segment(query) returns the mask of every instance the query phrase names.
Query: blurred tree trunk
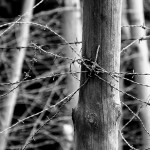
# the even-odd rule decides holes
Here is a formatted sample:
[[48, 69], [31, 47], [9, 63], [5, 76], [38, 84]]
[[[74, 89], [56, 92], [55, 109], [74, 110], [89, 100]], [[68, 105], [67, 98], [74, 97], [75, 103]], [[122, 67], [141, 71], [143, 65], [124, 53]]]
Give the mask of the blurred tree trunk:
[[[122, 47], [124, 47], [130, 42], [126, 39], [130, 39], [130, 29], [128, 28], [123, 27], [125, 28], [121, 28], [121, 39], [123, 42], [121, 44]], [[127, 4], [126, 0], [123, 0], [122, 3], [122, 15], [121, 22], [122, 20], [121, 24], [124, 25], [128, 25], [129, 23], [128, 24], [127, 13]], [[120, 71], [122, 72], [126, 72], [126, 67], [127, 67], [126, 63], [126, 59], [129, 55], [129, 54], [127, 51], [126, 53], [122, 53], [121, 56], [121, 60]], [[120, 77], [121, 75], [120, 81], [119, 79], [120, 89], [121, 91], [125, 92], [124, 78], [125, 74], [121, 74]], [[122, 140], [122, 138], [123, 137], [119, 136], [119, 150], [123, 150], [123, 144], [124, 144]], [[122, 93], [120, 93], [120, 97], [121, 101], [124, 101], [124, 94]], [[120, 126], [124, 125], [123, 124], [123, 120], [121, 120]]]
[[[18, 85], [19, 84], [14, 84], [16, 85], [12, 85], [10, 89], [14, 89], [12, 92], [8, 94], [8, 95], [3, 101], [3, 107], [1, 112], [0, 113], [0, 130], [2, 131], [8, 128], [11, 124], [12, 119], [13, 115], [14, 109], [18, 95], [19, 89], [20, 88], [16, 88]], [[22, 70], [22, 68], [26, 51], [26, 49], [24, 48], [20, 49], [22, 50], [17, 50], [17, 49], [11, 54], [13, 54], [12, 58], [13, 57], [11, 65], [11, 78], [8, 80], [12, 83], [19, 81], [20, 81]], [[18, 47], [25, 47], [28, 45], [29, 31], [30, 24], [21, 24], [17, 38]], [[34, 4], [34, 0], [24, 0], [24, 3], [22, 13], [23, 14], [28, 11], [30, 12], [23, 17], [22, 21], [27, 22], [28, 22], [31, 20], [32, 16], [32, 10], [31, 10]], [[5, 132], [1, 134], [0, 135], [0, 150], [4, 150], [6, 147], [8, 135], [8, 131]]]
[[[72, 7], [72, 10], [67, 11], [63, 13], [63, 35], [65, 39], [69, 42], [74, 43], [78, 41], [81, 41], [82, 37], [82, 32], [81, 15], [80, 0], [64, 0], [64, 6], [68, 7]], [[75, 74], [77, 75], [73, 75], [75, 76], [69, 75], [68, 83], [67, 84], [67, 88], [69, 89], [69, 93], [73, 92], [74, 91], [79, 88], [79, 73]], [[66, 46], [64, 50], [66, 54], [69, 58], [78, 59], [80, 55], [81, 48], [81, 44], [75, 44], [73, 45], [72, 45], [76, 51], [76, 53], [72, 51], [70, 47], [68, 46]], [[68, 108], [69, 111], [72, 112], [72, 108], [73, 108], [77, 105], [78, 99], [78, 94], [79, 93], [75, 94], [72, 101], [70, 101]], [[71, 65], [71, 71], [73, 72], [79, 72], [80, 70], [79, 64], [76, 62]]]
[[[137, 56], [134, 60], [134, 71], [141, 74], [145, 73], [149, 73], [150, 74], [149, 52], [148, 48], [147, 41], [140, 41], [135, 44], [134, 49], [137, 55]], [[129, 23], [135, 25], [143, 25], [145, 21], [144, 18], [143, 4], [143, 0], [127, 0], [128, 4], [129, 14]], [[143, 106], [141, 110], [142, 119], [145, 125], [146, 129], [150, 132], [150, 108], [148, 105], [144, 105], [143, 103]], [[149, 100], [150, 92], [150, 88], [145, 86], [137, 85], [137, 92], [138, 98], [142, 99], [144, 101], [148, 102]], [[131, 38], [134, 39], [136, 39], [145, 36], [146, 33], [144, 29], [136, 27], [135, 28], [131, 28]], [[138, 75], [140, 76], [136, 76], [136, 82], [148, 85], [150, 86], [150, 76], [144, 76]], [[150, 148], [150, 137], [143, 128], [143, 149], [148, 148]]]
[[[87, 71], [87, 73], [81, 73], [80, 85], [86, 84], [80, 89], [79, 96], [79, 100], [78, 104], [76, 108], [73, 112], [73, 118], [75, 130], [75, 144], [76, 150], [118, 150], [118, 134], [121, 111], [121, 107], [119, 95], [119, 91], [115, 90], [119, 88], [118, 78], [114, 78], [110, 76], [109, 72], [120, 72], [120, 51], [121, 29], [121, 0], [84, 0], [83, 5], [83, 41], [82, 58], [86, 59], [82, 64], [81, 71]], [[108, 72], [90, 73], [90, 68], [93, 69], [92, 65], [95, 60], [102, 70], [104, 69]], [[84, 65], [85, 62], [88, 65]], [[87, 59], [91, 61], [90, 63]]]
[[[122, 10], [122, 21], [121, 19], [122, 23], [121, 21], [122, 26], [125, 25], [129, 25], [128, 19], [127, 16], [127, 2], [128, 1], [124, 0], [121, 2], [123, 3], [122, 6], [123, 7]], [[122, 33], [121, 39], [124, 40], [130, 39], [130, 28], [124, 27], [122, 28], [121, 29], [121, 35]], [[123, 47], [125, 47], [124, 45]], [[123, 71], [125, 71], [124, 69]], [[126, 66], [125, 67], [126, 69]]]
[[[82, 32], [81, 15], [80, 0], [64, 0], [64, 6], [67, 7], [71, 7], [72, 9], [73, 10], [65, 11], [63, 14], [63, 21], [62, 19], [63, 24], [62, 33], [63, 31], [63, 36], [69, 43], [78, 42], [82, 40]], [[67, 86], [68, 94], [69, 94], [77, 90], [79, 87], [80, 82], [79, 81], [79, 73], [75, 74], [72, 74], [68, 75], [67, 80]], [[68, 141], [64, 143], [64, 149], [66, 150], [70, 150], [71, 146], [72, 148], [73, 136], [73, 128], [71, 124], [70, 123], [70, 127], [69, 126], [69, 125], [64, 126], [64, 134], [66, 134], [66, 141]], [[76, 52], [76, 53], [72, 51], [70, 47], [67, 45], [64, 50], [67, 57], [75, 59], [78, 59], [80, 55], [81, 49], [81, 44], [73, 44], [74, 49]], [[66, 103], [68, 113], [71, 114], [73, 107], [74, 109], [77, 104], [78, 100], [78, 91], [73, 97], [73, 98], [67, 105]], [[76, 62], [75, 62], [71, 64], [71, 71], [74, 72], [78, 72], [80, 71], [80, 67], [78, 63]], [[69, 129], [66, 129], [66, 127], [72, 128], [72, 134]]]

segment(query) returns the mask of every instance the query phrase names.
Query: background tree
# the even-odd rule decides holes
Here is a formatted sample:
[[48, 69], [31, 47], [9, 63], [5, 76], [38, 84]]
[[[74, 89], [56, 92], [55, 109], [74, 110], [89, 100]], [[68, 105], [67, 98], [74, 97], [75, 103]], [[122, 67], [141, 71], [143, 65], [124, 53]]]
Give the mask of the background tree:
[[[81, 42], [82, 36], [82, 32], [81, 15], [80, 0], [64, 0], [64, 6], [72, 8], [70, 11], [64, 11], [63, 16], [63, 22], [62, 20], [63, 29], [62, 27], [63, 36], [68, 42], [72, 43]], [[67, 86], [67, 88], [69, 91], [70, 94], [72, 92], [79, 88], [79, 73], [75, 74], [77, 75], [71, 76], [69, 75]], [[73, 46], [76, 52], [73, 52], [70, 48], [69, 46], [65, 46], [65, 48], [64, 50], [67, 56], [71, 58], [76, 59], [80, 58], [81, 48], [81, 44], [74, 44], [74, 46]], [[75, 94], [73, 98], [73, 101], [69, 102], [68, 108], [69, 112], [71, 112], [73, 107], [74, 109], [78, 101], [78, 94]], [[71, 71], [74, 72], [78, 72], [80, 71], [80, 67], [78, 63], [76, 62], [71, 65]]]
[[[133, 49], [136, 56], [133, 61], [134, 63], [134, 70], [136, 73], [143, 74], [141, 73], [146, 74], [144, 73], [150, 74], [149, 52], [148, 45], [146, 40], [142, 41], [137, 41], [135, 45], [134, 43]], [[127, 0], [128, 8], [129, 25], [142, 25], [145, 23], [143, 5], [143, 0], [139, 0], [138, 2], [135, 0]], [[143, 121], [148, 132], [150, 132], [150, 108], [148, 105], [142, 104], [142, 108], [140, 104], [141, 109], [140, 113]], [[146, 86], [142, 86], [137, 84], [136, 86], [137, 92], [137, 97], [141, 99], [145, 102], [148, 102], [149, 100], [150, 92], [150, 88]], [[146, 35], [146, 34], [145, 30], [139, 27], [133, 27], [135, 28], [131, 28], [131, 39], [138, 39]], [[140, 75], [135, 77], [136, 81], [136, 82], [140, 83], [144, 85], [149, 85], [150, 87], [150, 77], [149, 75], [145, 76], [145, 75], [140, 76]], [[147, 132], [143, 129], [143, 148], [150, 148], [150, 137]]]
[[[13, 114], [15, 105], [17, 100], [19, 88], [18, 89], [19, 84], [13, 84], [9, 90], [13, 90], [3, 99], [1, 106], [2, 104], [2, 107], [0, 113], [0, 130], [2, 131], [9, 127], [11, 124]], [[11, 83], [14, 83], [20, 81], [21, 77], [22, 70], [22, 66], [23, 64], [26, 51], [26, 49], [25, 48], [21, 50], [17, 50], [17, 49], [12, 53], [11, 72], [10, 78], [7, 80]], [[21, 23], [20, 28], [17, 34], [17, 42], [19, 47], [25, 47], [26, 47], [28, 43], [29, 33], [29, 24], [22, 24]], [[30, 21], [32, 17], [32, 9], [34, 4], [34, 0], [25, 0], [24, 3], [22, 13], [23, 14], [25, 13], [27, 14], [23, 15], [22, 21], [26, 22], [30, 22]], [[8, 132], [7, 131], [0, 134], [0, 150], [4, 150], [6, 146], [8, 134]], [[29, 12], [27, 13], [25, 12]]]
[[[81, 42], [82, 39], [82, 32], [81, 17], [81, 13], [80, 0], [64, 0], [63, 5], [66, 7], [70, 7], [71, 9], [71, 10], [63, 12], [62, 29], [62, 33], [64, 38], [70, 43], [75, 43], [74, 45], [72, 45], [74, 48], [75, 52], [72, 51], [68, 45], [64, 47], [64, 53], [65, 53], [67, 57], [74, 59], [78, 59], [80, 58], [81, 48], [81, 43], [79, 44], [75, 42]], [[68, 90], [68, 94], [69, 94], [75, 91], [79, 88], [79, 80], [80, 74], [79, 76], [80, 67], [78, 63], [76, 62], [74, 62], [70, 65], [68, 65], [68, 71], [77, 72], [79, 72], [78, 73], [70, 75], [70, 73], [67, 77], [67, 82], [66, 89]], [[64, 149], [66, 150], [70, 149], [71, 146], [72, 148], [73, 136], [73, 128], [72, 124], [68, 125], [67, 124], [65, 125], [64, 123], [64, 135], [65, 133], [67, 138], [68, 137], [67, 141], [69, 141], [64, 144]], [[66, 103], [68, 115], [71, 115], [72, 109], [73, 107], [74, 109], [77, 104], [78, 100], [78, 91], [73, 97], [71, 101], [67, 104]], [[69, 129], [69, 128], [71, 129], [72, 127], [72, 134]]]
[[[121, 27], [121, 41], [124, 41], [121, 44], [121, 46], [122, 48], [129, 44], [128, 38], [129, 40], [130, 38], [130, 28], [127, 28], [123, 27], [122, 29]], [[125, 52], [127, 53], [121, 53], [121, 58], [120, 71], [122, 72], [126, 72], [129, 61], [127, 61], [130, 57], [129, 51]], [[128, 25], [129, 23], [128, 24], [127, 11], [127, 4], [126, 0], [123, 0], [122, 3], [122, 13], [121, 24], [124, 25]], [[125, 79], [124, 81], [125, 74], [120, 74], [121, 78], [119, 80], [120, 86], [120, 90], [124, 92], [128, 92], [126, 91], [127, 89], [125, 85]], [[124, 148], [124, 142], [120, 134], [119, 139], [119, 150], [125, 149]], [[125, 110], [123, 105], [122, 104], [124, 111], [123, 109], [122, 117], [120, 125], [120, 127], [123, 127], [125, 119], [125, 116], [124, 115], [126, 110]], [[125, 102], [124, 97], [125, 96], [123, 92], [122, 94], [120, 91], [120, 97], [121, 101]]]
[[87, 73], [81, 73], [81, 77], [80, 86], [84, 84], [84, 87], [81, 87], [79, 94], [79, 101], [77, 107], [74, 112], [73, 116], [75, 131], [75, 140], [76, 150], [118, 150], [118, 135], [119, 125], [121, 110], [121, 106], [119, 96], [119, 92], [115, 89], [119, 89], [119, 83], [117, 77], [116, 79], [112, 73], [110, 76], [110, 72], [119, 72], [120, 68], [120, 53], [121, 27], [121, 0], [107, 0], [103, 1], [99, 0], [84, 0], [83, 5], [83, 43], [82, 56], [83, 60], [82, 67], [82, 71], [87, 71]]

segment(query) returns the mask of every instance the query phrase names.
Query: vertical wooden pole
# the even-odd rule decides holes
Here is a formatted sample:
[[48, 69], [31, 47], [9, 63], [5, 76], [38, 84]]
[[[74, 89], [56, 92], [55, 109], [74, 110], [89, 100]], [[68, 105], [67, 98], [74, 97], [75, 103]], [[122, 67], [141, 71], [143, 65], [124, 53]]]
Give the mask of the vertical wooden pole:
[[[83, 44], [82, 55], [83, 59], [87, 59], [82, 64], [82, 71], [87, 71], [87, 73], [81, 73], [80, 85], [84, 84], [87, 80], [87, 83], [80, 89], [79, 96], [79, 101], [77, 106], [73, 113], [73, 117], [75, 130], [75, 144], [76, 150], [118, 150], [118, 134], [121, 110], [121, 106], [120, 102], [119, 93], [116, 89], [118, 89], [119, 85], [118, 78], [114, 79], [110, 74], [111, 73], [120, 71], [120, 51], [121, 29], [121, 0], [84, 0], [83, 5]], [[95, 62], [95, 60], [100, 67], [107, 71], [105, 73], [104, 71], [97, 73], [95, 72], [91, 73], [87, 67], [92, 68], [92, 62]]]

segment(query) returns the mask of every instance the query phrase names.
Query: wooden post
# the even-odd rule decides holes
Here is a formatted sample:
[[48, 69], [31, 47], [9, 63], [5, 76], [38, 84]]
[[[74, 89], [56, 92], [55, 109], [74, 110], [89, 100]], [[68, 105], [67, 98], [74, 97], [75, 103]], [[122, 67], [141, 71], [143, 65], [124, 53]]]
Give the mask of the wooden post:
[[[82, 58], [85, 60], [82, 63], [81, 71], [87, 71], [87, 73], [83, 72], [81, 75], [80, 85], [86, 84], [80, 89], [79, 96], [79, 100], [78, 104], [76, 108], [73, 112], [73, 116], [75, 132], [75, 144], [76, 150], [118, 150], [118, 134], [121, 111], [121, 106], [120, 102], [119, 93], [120, 92], [115, 89], [119, 89], [119, 85], [118, 78], [113, 78], [110, 73], [119, 72], [120, 66], [120, 51], [121, 29], [121, 0], [84, 0], [83, 5], [83, 40]], [[95, 61], [102, 70], [98, 73], [96, 73], [96, 69], [98, 71], [94, 66]], [[91, 67], [91, 71], [87, 69]]]

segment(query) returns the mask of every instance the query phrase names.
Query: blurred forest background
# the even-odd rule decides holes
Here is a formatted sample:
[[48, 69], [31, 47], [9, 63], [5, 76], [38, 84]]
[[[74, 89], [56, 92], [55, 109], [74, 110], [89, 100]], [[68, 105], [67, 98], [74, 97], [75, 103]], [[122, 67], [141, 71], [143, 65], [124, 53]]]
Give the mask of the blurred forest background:
[[[71, 150], [73, 147], [73, 126], [71, 116], [71, 112], [77, 103], [80, 72], [80, 62], [82, 42], [82, 1], [78, 0], [14, 0], [0, 0], [0, 150], [15, 150], [19, 149], [38, 150]], [[122, 103], [122, 118], [120, 128], [119, 150], [128, 150], [133, 147], [136, 149], [145, 149], [150, 147], [150, 110], [146, 107], [144, 109], [140, 102], [141, 99], [148, 101], [150, 93], [150, 77], [149, 48], [150, 50], [149, 37], [150, 31], [148, 27], [150, 26], [150, 0], [123, 0], [122, 15], [121, 64], [121, 68], [122, 76], [120, 76], [120, 95]], [[30, 11], [35, 5], [35, 8]], [[134, 26], [128, 26], [129, 24]]]

